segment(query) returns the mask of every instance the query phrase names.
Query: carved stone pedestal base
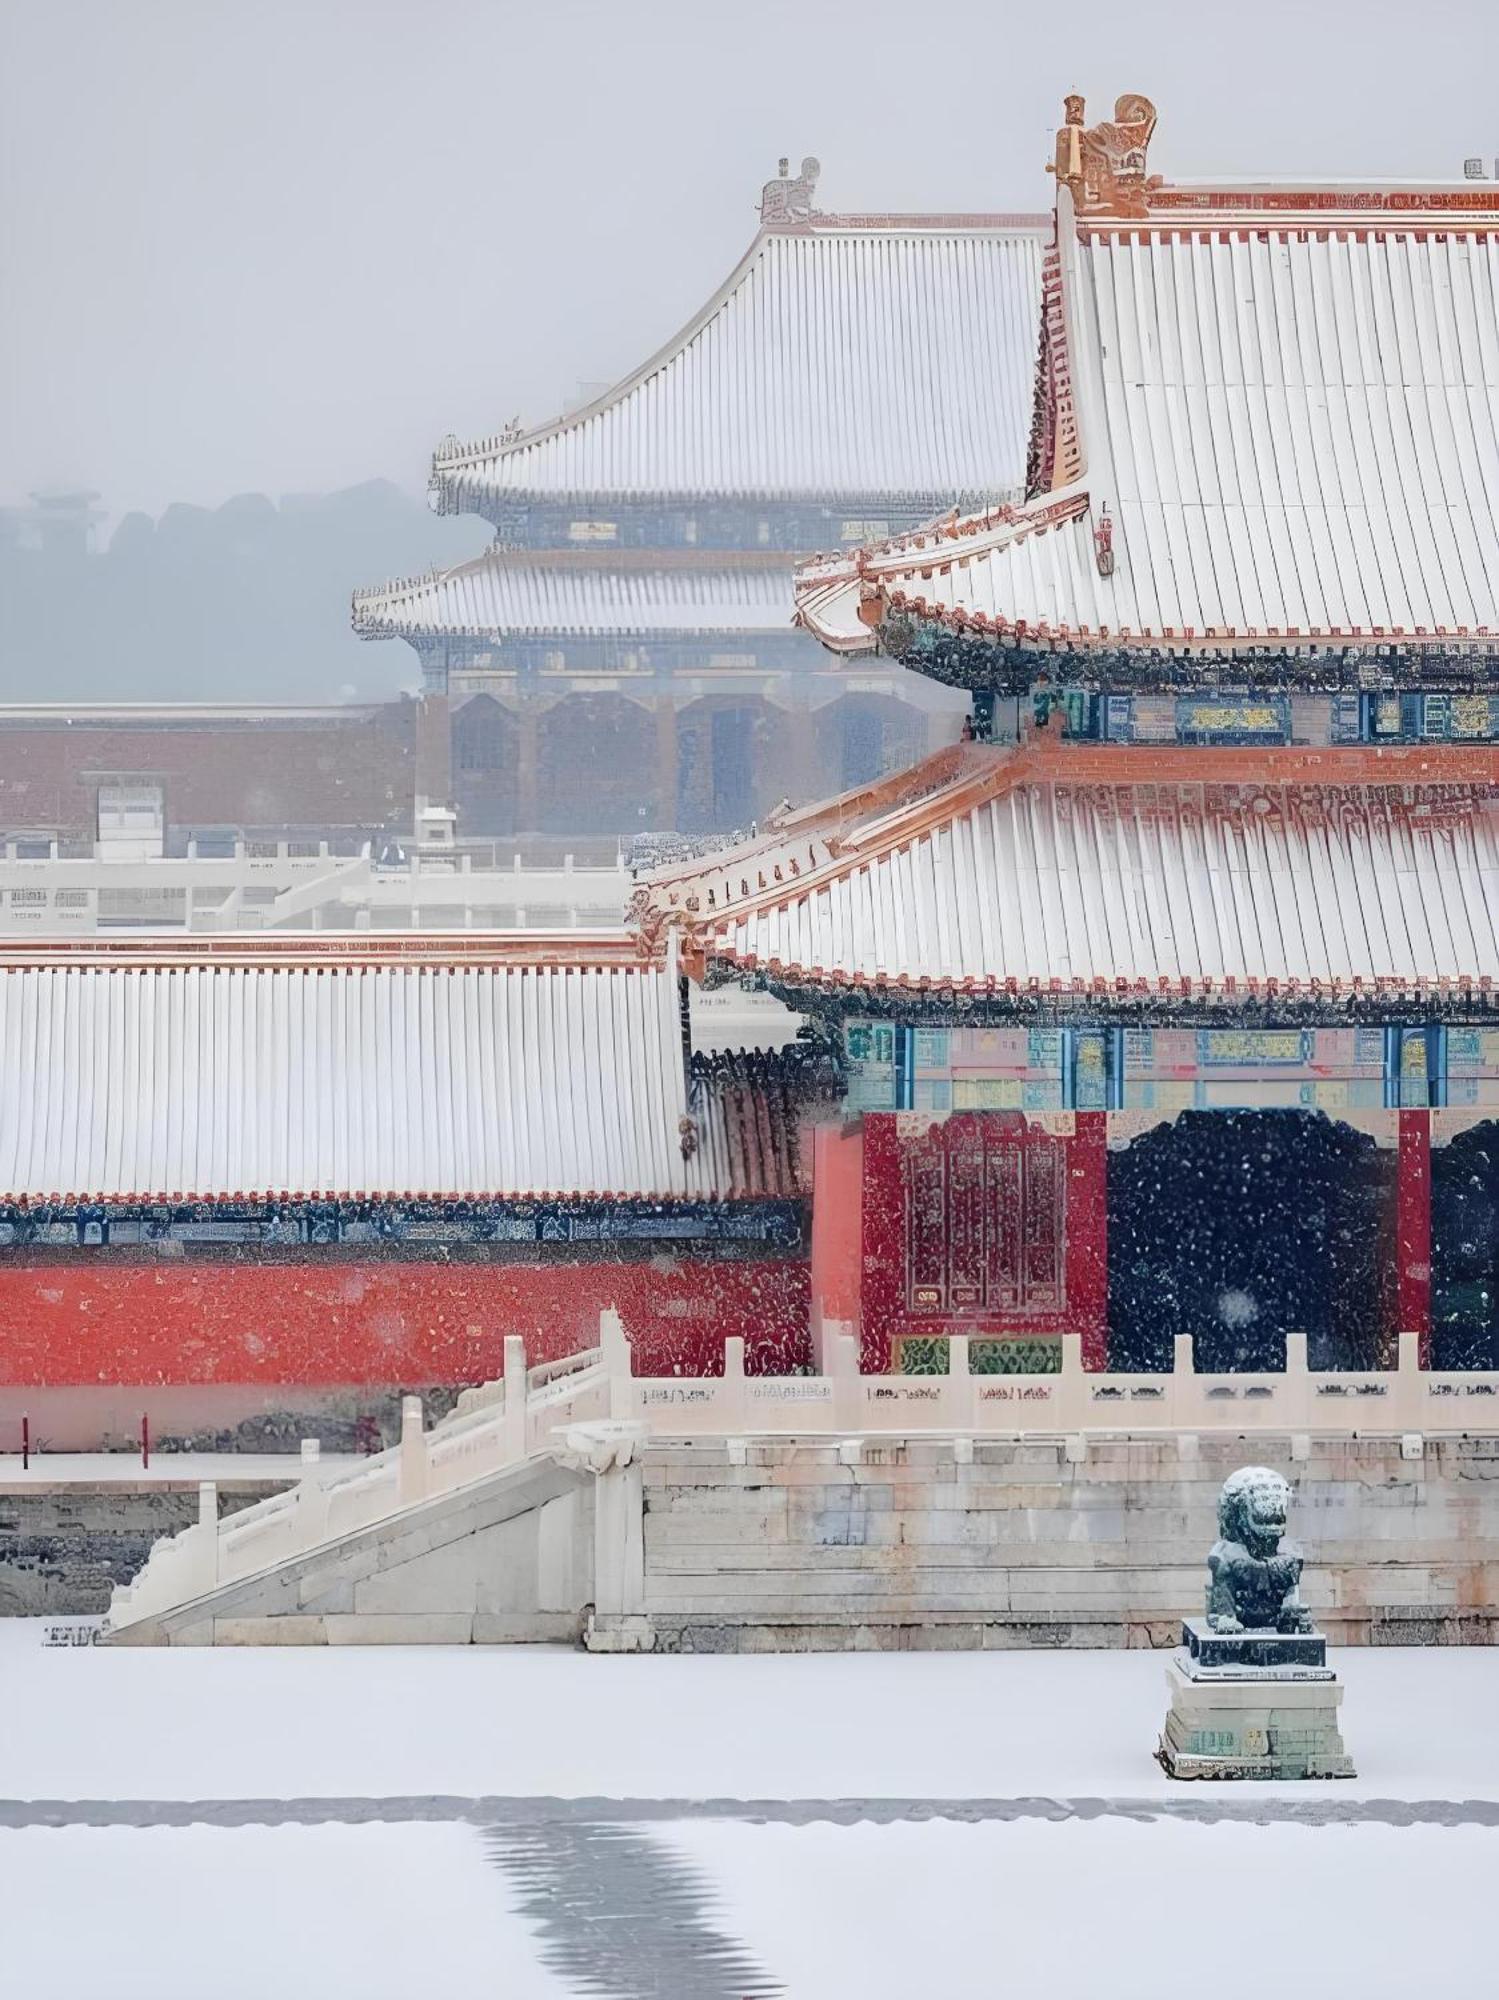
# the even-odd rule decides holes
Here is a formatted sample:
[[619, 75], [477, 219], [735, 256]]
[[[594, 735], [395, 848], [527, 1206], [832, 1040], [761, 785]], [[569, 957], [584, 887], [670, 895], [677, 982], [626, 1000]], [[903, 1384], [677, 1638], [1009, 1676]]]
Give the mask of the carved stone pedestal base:
[[1277, 1634], [1245, 1634], [1242, 1639], [1262, 1643], [1233, 1648], [1243, 1656], [1257, 1656], [1264, 1664], [1206, 1663], [1188, 1635], [1189, 1649], [1175, 1656], [1166, 1669], [1171, 1702], [1157, 1754], [1168, 1775], [1178, 1779], [1296, 1779], [1352, 1777], [1356, 1774], [1338, 1728], [1343, 1687], [1321, 1660], [1321, 1635], [1298, 1635], [1295, 1643], [1281, 1641], [1292, 1657], [1281, 1664], [1275, 1661]]
[[583, 1645], [588, 1652], [641, 1653], [655, 1650], [656, 1642], [655, 1633], [650, 1619], [642, 1615], [600, 1614], [592, 1611], [587, 1620], [583, 1635]]

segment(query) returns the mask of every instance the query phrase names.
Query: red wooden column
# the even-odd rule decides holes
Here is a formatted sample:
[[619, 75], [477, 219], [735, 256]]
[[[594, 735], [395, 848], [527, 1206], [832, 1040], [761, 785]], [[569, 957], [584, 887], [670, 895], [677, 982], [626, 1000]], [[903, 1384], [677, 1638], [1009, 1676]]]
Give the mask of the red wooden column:
[[1431, 1325], [1431, 1178], [1430, 1111], [1424, 1108], [1402, 1109], [1398, 1112], [1399, 1126], [1396, 1196], [1396, 1240], [1397, 1252], [1396, 1297], [1398, 1330], [1418, 1332], [1421, 1367], [1430, 1367]]
[[1067, 1320], [1080, 1339], [1084, 1369], [1097, 1372], [1107, 1367], [1107, 1113], [1102, 1110], [1082, 1110], [1075, 1112], [1075, 1131], [1068, 1148], [1067, 1257]]
[[825, 1339], [838, 1332], [860, 1334], [861, 1316], [864, 1141], [862, 1124], [853, 1122], [818, 1124], [813, 1130], [813, 1195], [811, 1245], [811, 1349], [814, 1368], [826, 1373]]
[[907, 1249], [899, 1114], [892, 1112], [866, 1113], [863, 1120], [860, 1303], [860, 1355], [864, 1374], [886, 1373], [890, 1370], [893, 1338], [899, 1324], [905, 1293]]

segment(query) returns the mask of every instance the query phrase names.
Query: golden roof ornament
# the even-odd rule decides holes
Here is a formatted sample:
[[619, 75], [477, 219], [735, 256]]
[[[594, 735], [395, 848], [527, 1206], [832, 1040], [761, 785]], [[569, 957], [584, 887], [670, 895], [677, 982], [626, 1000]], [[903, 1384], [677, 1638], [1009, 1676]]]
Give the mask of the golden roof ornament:
[[1131, 93], [1120, 96], [1115, 103], [1113, 119], [1088, 127], [1085, 123], [1085, 100], [1081, 94], [1069, 94], [1064, 101], [1064, 123], [1057, 133], [1055, 157], [1050, 169], [1070, 190], [1077, 213], [1144, 217], [1149, 213], [1148, 191], [1161, 184], [1159, 176], [1146, 178], [1147, 151], [1156, 121], [1156, 108], [1145, 96]]

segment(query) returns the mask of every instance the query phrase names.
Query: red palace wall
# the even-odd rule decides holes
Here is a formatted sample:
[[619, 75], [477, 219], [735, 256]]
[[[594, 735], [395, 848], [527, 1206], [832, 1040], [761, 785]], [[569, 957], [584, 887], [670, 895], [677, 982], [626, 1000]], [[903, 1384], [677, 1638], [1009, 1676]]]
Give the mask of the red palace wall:
[[[619, 1306], [641, 1375], [720, 1373], [725, 1337], [742, 1336], [751, 1373], [778, 1373], [815, 1364], [821, 1329], [860, 1323], [863, 1369], [885, 1371], [900, 1336], [951, 1332], [1079, 1337], [1085, 1367], [1108, 1365], [1108, 1115], [1098, 1111], [875, 1113], [816, 1132], [811, 1255], [720, 1260], [681, 1254], [629, 1262], [187, 1261], [122, 1262], [105, 1254], [22, 1262], [0, 1257], [0, 1451], [10, 1450], [20, 1412], [74, 1442], [89, 1442], [88, 1425], [127, 1435], [145, 1412], [163, 1435], [235, 1421], [242, 1414], [364, 1407], [399, 1390], [450, 1389], [497, 1375], [506, 1334], [520, 1333], [534, 1364], [593, 1344], [603, 1307]], [[1391, 1261], [1396, 1323], [1421, 1334], [1424, 1360], [1431, 1329], [1431, 1113], [1398, 1112], [1399, 1154]], [[915, 1209], [931, 1202], [924, 1239]]]
[[796, 1258], [719, 1261], [660, 1258], [622, 1264], [254, 1263], [137, 1264], [0, 1262], [0, 1450], [14, 1449], [9, 1420], [46, 1405], [37, 1392], [125, 1387], [143, 1392], [125, 1400], [150, 1413], [152, 1389], [256, 1391], [253, 1396], [173, 1395], [174, 1422], [203, 1423], [221, 1409], [311, 1406], [335, 1390], [419, 1390], [477, 1383], [501, 1372], [504, 1336], [520, 1333], [533, 1364], [593, 1345], [602, 1308], [616, 1304], [632, 1340], [637, 1374], [721, 1374], [725, 1337], [742, 1335], [750, 1372], [781, 1372], [809, 1363], [809, 1264]]

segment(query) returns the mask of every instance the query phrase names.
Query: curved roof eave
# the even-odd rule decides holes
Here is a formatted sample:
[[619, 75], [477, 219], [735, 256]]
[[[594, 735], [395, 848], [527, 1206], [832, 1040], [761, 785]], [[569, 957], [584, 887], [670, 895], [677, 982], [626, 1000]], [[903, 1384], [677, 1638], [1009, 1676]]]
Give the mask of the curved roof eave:
[[775, 232], [762, 226], [735, 267], [702, 307], [688, 321], [637, 368], [584, 405], [507, 439], [495, 436], [465, 445], [451, 458], [443, 459], [439, 450], [432, 455], [432, 482], [441, 483], [466, 469], [500, 456], [510, 456], [544, 443], [568, 429], [583, 424], [621, 400], [686, 349], [733, 294], [755, 263], [767, 238]]

